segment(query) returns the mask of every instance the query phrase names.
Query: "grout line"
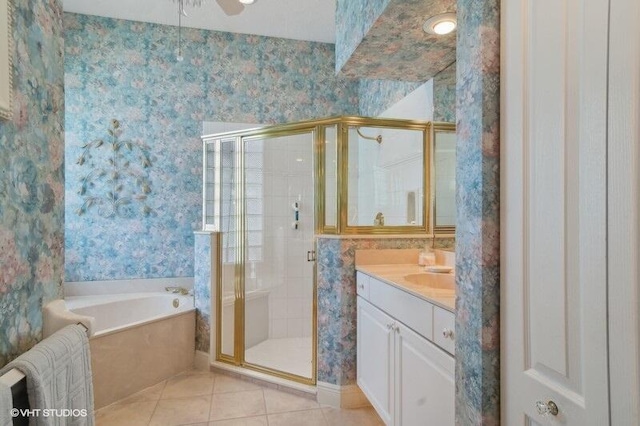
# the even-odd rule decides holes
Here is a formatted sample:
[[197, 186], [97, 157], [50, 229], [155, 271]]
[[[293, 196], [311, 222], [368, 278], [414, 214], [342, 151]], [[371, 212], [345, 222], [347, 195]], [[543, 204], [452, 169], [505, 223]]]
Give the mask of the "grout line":
[[155, 405], [153, 410], [151, 414], [147, 423], [147, 425], [150, 425], [153, 418], [157, 409], [160, 399], [159, 399], [155, 401]]
[[218, 379], [214, 376], [213, 378], [211, 391], [209, 403], [209, 409], [206, 421], [207, 425], [208, 424], [212, 422], [211, 417], [212, 411], [213, 399], [215, 387], [216, 379]]

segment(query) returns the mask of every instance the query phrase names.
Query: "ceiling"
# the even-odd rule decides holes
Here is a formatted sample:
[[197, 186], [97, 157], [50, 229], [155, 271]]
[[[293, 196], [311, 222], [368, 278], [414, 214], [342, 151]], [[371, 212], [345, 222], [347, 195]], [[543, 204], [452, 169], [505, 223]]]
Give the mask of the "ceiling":
[[[240, 15], [226, 16], [215, 0], [204, 0], [204, 5], [199, 8], [186, 7], [189, 16], [183, 19], [183, 26], [196, 28], [301, 40], [335, 43], [335, 8], [336, 0], [258, 0], [252, 5], [248, 5]], [[178, 25], [178, 7], [175, 0], [63, 0], [64, 10], [68, 12], [169, 25]]]

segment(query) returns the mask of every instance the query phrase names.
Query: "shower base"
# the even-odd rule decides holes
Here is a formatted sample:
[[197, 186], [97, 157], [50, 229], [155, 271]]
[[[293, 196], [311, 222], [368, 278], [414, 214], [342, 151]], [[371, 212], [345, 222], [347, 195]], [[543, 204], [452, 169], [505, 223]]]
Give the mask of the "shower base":
[[304, 377], [311, 377], [313, 365], [312, 356], [312, 337], [299, 337], [297, 338], [288, 338], [268, 339], [261, 342], [250, 348], [246, 349], [245, 354], [245, 360], [250, 363], [293, 374]]

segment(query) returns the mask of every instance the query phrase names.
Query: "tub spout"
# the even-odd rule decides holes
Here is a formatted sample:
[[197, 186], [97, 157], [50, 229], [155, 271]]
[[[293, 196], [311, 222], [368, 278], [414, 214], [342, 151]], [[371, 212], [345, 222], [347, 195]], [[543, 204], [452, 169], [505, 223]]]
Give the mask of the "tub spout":
[[187, 295], [191, 295], [192, 294], [190, 290], [183, 287], [175, 286], [168, 286], [170, 287], [165, 287], [165, 291], [175, 294]]

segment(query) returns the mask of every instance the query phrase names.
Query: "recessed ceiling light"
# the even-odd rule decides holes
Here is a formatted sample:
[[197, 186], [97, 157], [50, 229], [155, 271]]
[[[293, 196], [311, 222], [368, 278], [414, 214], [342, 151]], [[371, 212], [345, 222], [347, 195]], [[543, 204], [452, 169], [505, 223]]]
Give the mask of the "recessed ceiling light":
[[249, 5], [255, 3], [256, 0], [239, 0], [239, 2], [245, 4]]
[[448, 34], [452, 32], [456, 29], [457, 25], [456, 13], [443, 13], [429, 18], [423, 25], [423, 29], [426, 33], [438, 35], [443, 35]]

